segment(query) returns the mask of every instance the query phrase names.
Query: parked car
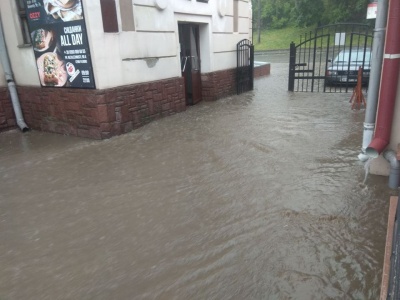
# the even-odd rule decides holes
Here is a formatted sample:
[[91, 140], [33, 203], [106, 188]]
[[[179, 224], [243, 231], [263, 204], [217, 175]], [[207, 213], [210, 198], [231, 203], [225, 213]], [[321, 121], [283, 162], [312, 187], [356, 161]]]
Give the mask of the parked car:
[[367, 85], [369, 81], [371, 58], [371, 48], [358, 48], [353, 50], [348, 49], [340, 51], [333, 61], [331, 61], [327, 68], [325, 80], [327, 85], [340, 84], [346, 84], [350, 83], [353, 84], [357, 83], [357, 77], [359, 68], [362, 67], [363, 71], [362, 83]]

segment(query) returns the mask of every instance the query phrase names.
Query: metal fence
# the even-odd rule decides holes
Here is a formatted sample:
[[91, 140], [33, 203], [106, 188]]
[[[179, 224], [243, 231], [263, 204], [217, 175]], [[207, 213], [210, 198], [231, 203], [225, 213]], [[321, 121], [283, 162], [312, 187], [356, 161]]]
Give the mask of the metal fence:
[[293, 41], [290, 46], [289, 77], [288, 90], [299, 92], [347, 92], [352, 89], [357, 80], [357, 74], [360, 67], [364, 70], [362, 79], [365, 86], [368, 84], [372, 44], [373, 40], [372, 32], [369, 26], [364, 24], [342, 23], [318, 27], [312, 32], [300, 37], [300, 43], [296, 45]]
[[237, 88], [237, 94], [243, 93], [247, 91], [253, 90], [254, 84], [254, 47], [252, 43], [246, 39], [242, 39], [237, 45], [237, 70], [236, 74]]

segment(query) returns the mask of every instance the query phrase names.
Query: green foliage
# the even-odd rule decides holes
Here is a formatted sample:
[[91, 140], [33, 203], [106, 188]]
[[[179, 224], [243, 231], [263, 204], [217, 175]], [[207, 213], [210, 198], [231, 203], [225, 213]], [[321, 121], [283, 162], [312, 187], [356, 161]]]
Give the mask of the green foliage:
[[262, 0], [261, 3], [261, 15], [263, 27], [272, 28], [276, 29], [285, 27], [289, 25], [291, 20], [292, 20], [294, 15], [293, 11], [293, 7], [289, 1], [285, 0], [267, 0], [269, 1]]
[[253, 42], [255, 47], [255, 51], [271, 50], [284, 49], [289, 49], [289, 46], [292, 41], [298, 43], [300, 35], [304, 35], [306, 33], [314, 30], [315, 26], [303, 28], [292, 26], [293, 27], [288, 27], [281, 29], [264, 29], [261, 33], [261, 42], [257, 43], [256, 35], [254, 34], [253, 38]]
[[309, 26], [315, 24], [331, 24], [339, 22], [365, 22], [366, 11], [369, 0], [252, 0], [254, 28], [258, 28], [258, 10], [261, 12], [260, 28], [278, 29], [293, 25], [301, 27]]
[[320, 23], [322, 18], [321, 12], [325, 11], [324, 10], [324, 3], [320, 0], [295, 0], [296, 16], [297, 18], [295, 23], [299, 26], [308, 26]]
[[344, 0], [336, 0], [334, 1], [330, 0], [326, 0], [326, 8], [324, 12], [324, 18], [329, 22], [324, 22], [325, 24], [341, 22], [365, 22], [366, 11], [369, 0], [354, 0], [350, 1]]

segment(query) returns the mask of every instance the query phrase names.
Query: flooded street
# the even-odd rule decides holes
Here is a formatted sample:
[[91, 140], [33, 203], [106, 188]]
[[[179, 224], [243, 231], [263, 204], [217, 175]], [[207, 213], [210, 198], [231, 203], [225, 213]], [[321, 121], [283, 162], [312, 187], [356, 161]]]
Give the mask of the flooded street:
[[271, 75], [255, 81], [255, 88], [252, 92], [190, 107], [187, 111], [152, 123], [133, 132], [104, 141], [95, 141], [34, 131], [23, 134], [17, 131], [0, 132], [0, 300], [52, 299], [365, 299], [378, 299], [380, 289], [389, 196], [394, 193], [387, 188], [387, 178], [369, 175], [364, 185], [364, 165], [356, 159], [360, 151], [364, 111], [351, 111], [350, 94], [287, 93], [287, 63], [272, 60]]

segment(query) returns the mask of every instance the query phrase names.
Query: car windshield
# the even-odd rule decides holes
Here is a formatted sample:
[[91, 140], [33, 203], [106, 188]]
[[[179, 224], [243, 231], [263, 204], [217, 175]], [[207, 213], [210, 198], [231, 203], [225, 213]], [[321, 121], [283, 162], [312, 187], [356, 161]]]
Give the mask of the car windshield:
[[[334, 63], [348, 63], [349, 61], [350, 52], [348, 51], [341, 51], [337, 57], [335, 58]], [[364, 51], [353, 51], [351, 54], [351, 63], [362, 63], [364, 59]], [[371, 57], [371, 52], [368, 50], [366, 50], [365, 55], [365, 62], [367, 63], [370, 61]]]

